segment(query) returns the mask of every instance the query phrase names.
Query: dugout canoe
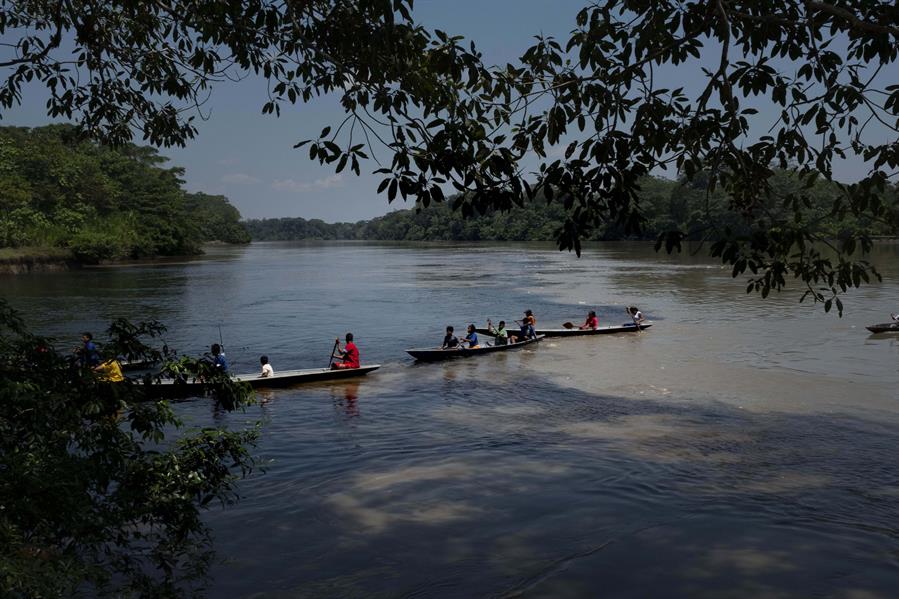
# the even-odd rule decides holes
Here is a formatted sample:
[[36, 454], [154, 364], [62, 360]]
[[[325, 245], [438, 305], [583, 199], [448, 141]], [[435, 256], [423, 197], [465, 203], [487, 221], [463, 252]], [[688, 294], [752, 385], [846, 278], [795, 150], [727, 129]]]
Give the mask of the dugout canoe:
[[[549, 337], [568, 337], [598, 335], [625, 333], [633, 333], [637, 332], [637, 326], [633, 323], [625, 323], [627, 324], [599, 327], [596, 329], [591, 329], [581, 330], [576, 327], [571, 329], [559, 328], [555, 329], [537, 328], [535, 333]], [[487, 328], [476, 328], [478, 334], [492, 335]], [[653, 326], [652, 323], [643, 322], [640, 326], [641, 331]], [[516, 334], [519, 329], [506, 329], [511, 334]]]
[[[364, 365], [359, 368], [334, 370], [326, 368], [278, 371], [271, 377], [262, 377], [255, 373], [233, 375], [234, 380], [247, 383], [255, 389], [285, 388], [305, 383], [333, 381], [363, 376], [380, 368], [380, 364]], [[166, 396], [188, 397], [194, 394], [201, 394], [205, 387], [202, 383], [194, 381], [186, 381], [163, 380], [150, 386], [155, 394]]]
[[544, 335], [538, 335], [537, 337], [513, 344], [499, 345], [484, 345], [474, 349], [464, 348], [443, 349], [435, 348], [415, 348], [406, 350], [406, 352], [418, 361], [428, 362], [437, 361], [461, 357], [469, 357], [509, 350], [514, 350], [532, 344], [537, 343], [545, 337]]
[[867, 326], [866, 325], [866, 329], [873, 333], [880, 333], [899, 332], [899, 322], [894, 322], [888, 323], [884, 323]]

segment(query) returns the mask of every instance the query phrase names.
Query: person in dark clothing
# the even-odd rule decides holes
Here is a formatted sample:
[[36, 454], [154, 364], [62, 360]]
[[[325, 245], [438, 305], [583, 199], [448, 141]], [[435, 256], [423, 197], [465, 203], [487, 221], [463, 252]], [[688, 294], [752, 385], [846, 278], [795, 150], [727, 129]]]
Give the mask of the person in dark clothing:
[[441, 349], [455, 349], [459, 346], [459, 342], [458, 338], [454, 334], [454, 327], [450, 326], [446, 326], [446, 332]]

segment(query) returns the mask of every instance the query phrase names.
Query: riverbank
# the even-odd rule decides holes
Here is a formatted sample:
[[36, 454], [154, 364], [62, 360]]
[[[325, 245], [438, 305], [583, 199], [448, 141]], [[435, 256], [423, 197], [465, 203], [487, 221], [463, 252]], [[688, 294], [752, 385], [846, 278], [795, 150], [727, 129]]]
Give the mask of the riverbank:
[[[19, 275], [37, 273], [60, 272], [90, 268], [132, 266], [151, 264], [175, 264], [204, 255], [203, 249], [199, 249], [196, 253], [173, 256], [156, 256], [137, 259], [130, 258], [113, 260], [109, 259], [96, 262], [87, 262], [79, 259], [69, 250], [62, 248], [32, 247], [23, 247], [19, 248], [0, 248], [0, 275]], [[221, 242], [211, 242], [202, 245], [206, 247], [229, 244]]]
[[34, 247], [22, 247], [20, 248], [0, 248], [0, 274], [27, 274], [35, 272], [58, 272], [80, 267], [78, 262], [70, 251], [62, 248]]

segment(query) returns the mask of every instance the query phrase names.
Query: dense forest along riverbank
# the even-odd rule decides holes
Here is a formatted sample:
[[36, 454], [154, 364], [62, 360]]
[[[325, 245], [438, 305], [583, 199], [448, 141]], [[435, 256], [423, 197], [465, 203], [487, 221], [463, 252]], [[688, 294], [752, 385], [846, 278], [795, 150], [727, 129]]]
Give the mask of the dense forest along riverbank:
[[[899, 467], [892, 455], [899, 444], [899, 337], [870, 335], [863, 327], [899, 310], [899, 245], [880, 245], [873, 256], [886, 280], [846, 295], [844, 319], [798, 301], [797, 289], [765, 300], [744, 294], [744, 283], [706, 257], [656, 255], [647, 244], [613, 243], [590, 246], [580, 260], [547, 244], [403, 244], [257, 243], [211, 247], [204, 256], [178, 262], [4, 278], [5, 295], [37, 330], [74, 345], [81, 330], [98, 330], [111, 318], [160, 319], [171, 327], [164, 341], [183, 352], [200, 353], [222, 334], [234, 370], [256, 369], [260, 354], [268, 354], [275, 369], [325, 367], [335, 336], [353, 330], [364, 360], [384, 364], [363, 381], [308, 386], [264, 394], [265, 403], [244, 414], [221, 414], [203, 399], [176, 405], [190, 423], [264, 421], [259, 454], [270, 462], [266, 472], [241, 484], [242, 502], [210, 513], [220, 557], [209, 590], [215, 596], [426, 595], [440, 597], [524, 594], [535, 596], [584, 595], [600, 587], [613, 596], [892, 597], [899, 574]], [[544, 341], [530, 349], [444, 364], [414, 365], [402, 350], [441, 341], [444, 326], [519, 317], [525, 307], [534, 310], [540, 324], [576, 321], [595, 308], [603, 325], [624, 322], [623, 305], [636, 303], [656, 325], [644, 334]]]
[[249, 235], [240, 223], [240, 213], [222, 196], [186, 192], [183, 186], [184, 169], [167, 165], [167, 160], [152, 147], [129, 144], [114, 148], [87, 141], [71, 125], [53, 125], [31, 129], [22, 127], [0, 127], [0, 252], [0, 275], [64, 269], [103, 262], [198, 254], [203, 243], [215, 241], [240, 244], [249, 242]]

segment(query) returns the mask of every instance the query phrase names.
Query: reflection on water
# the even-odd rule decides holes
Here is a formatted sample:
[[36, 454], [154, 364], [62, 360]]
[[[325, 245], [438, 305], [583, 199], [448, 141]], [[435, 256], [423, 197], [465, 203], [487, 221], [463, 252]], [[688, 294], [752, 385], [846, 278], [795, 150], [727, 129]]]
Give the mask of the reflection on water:
[[[743, 284], [704, 258], [657, 256], [642, 245], [608, 244], [578, 259], [545, 246], [435, 246], [255, 244], [247, 248], [218, 248], [200, 261], [4, 279], [6, 294], [36, 326], [67, 341], [111, 316], [159, 317], [172, 327], [166, 341], [184, 351], [201, 351], [222, 332], [229, 357], [239, 370], [256, 370], [260, 353], [269, 354], [275, 369], [324, 366], [334, 337], [352, 329], [367, 361], [384, 363], [383, 369], [363, 379], [259, 394], [266, 401], [245, 414], [216, 413], [205, 399], [176, 406], [191, 424], [265, 422], [259, 451], [270, 466], [241, 486], [245, 499], [232, 509], [209, 512], [222, 562], [214, 570], [209, 595], [238, 597], [475, 596], [894, 597], [899, 571], [899, 467], [896, 463], [899, 336], [869, 336], [863, 327], [896, 309], [899, 249], [885, 245], [876, 257], [888, 281], [847, 296], [847, 316], [841, 321], [786, 294], [766, 301], [742, 294]], [[579, 319], [592, 307], [605, 324], [623, 322], [625, 304], [638, 304], [658, 325], [645, 333], [589, 339], [548, 340], [516, 352], [436, 364], [413, 365], [402, 349], [439, 343], [445, 326], [512, 318], [530, 307], [544, 324]]]

